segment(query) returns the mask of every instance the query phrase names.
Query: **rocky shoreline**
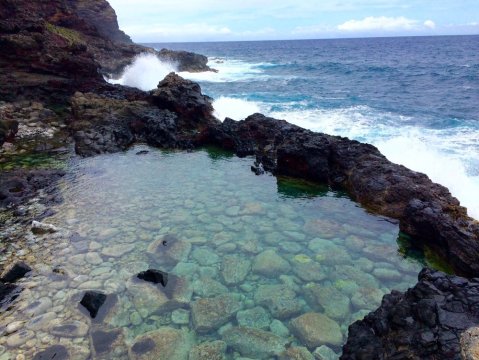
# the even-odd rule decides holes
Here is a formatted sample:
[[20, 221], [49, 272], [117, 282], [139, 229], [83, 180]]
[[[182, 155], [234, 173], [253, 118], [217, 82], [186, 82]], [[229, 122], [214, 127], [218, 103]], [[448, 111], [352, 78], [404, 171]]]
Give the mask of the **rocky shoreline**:
[[[207, 59], [202, 55], [164, 50], [159, 52], [136, 45], [119, 29], [113, 9], [105, 1], [52, 1], [45, 7], [25, 0], [7, 1], [0, 4], [0, 43], [3, 50], [0, 55], [0, 117], [0, 158], [21, 154], [49, 154], [68, 153], [73, 148], [78, 155], [88, 156], [125, 150], [137, 141], [168, 149], [193, 149], [207, 145], [215, 145], [241, 156], [254, 155], [257, 159], [251, 170], [258, 174], [268, 171], [274, 174], [304, 178], [348, 191], [352, 198], [369, 210], [398, 220], [402, 231], [412, 237], [416, 247], [433, 251], [448, 262], [458, 274], [470, 278], [479, 277], [479, 223], [468, 216], [466, 211], [445, 187], [434, 183], [426, 176], [390, 162], [373, 146], [342, 138], [309, 131], [282, 121], [255, 114], [242, 121], [227, 119], [222, 122], [212, 116], [211, 99], [201, 93], [199, 85], [173, 74], [169, 75], [151, 92], [106, 84], [102, 75], [120, 72], [139, 53], [148, 52], [178, 64], [179, 69], [185, 71], [208, 71]], [[419, 284], [404, 294], [395, 292], [385, 297], [380, 309], [350, 327], [350, 337], [343, 350], [343, 359], [460, 358], [461, 348], [465, 359], [473, 359], [478, 352], [477, 330], [469, 330], [477, 325], [479, 286], [475, 280], [425, 270], [419, 276]], [[62, 170], [5, 170], [0, 173], [0, 208], [12, 215], [3, 223], [12, 229], [11, 242], [21, 233], [20, 228], [34, 220], [41, 220], [49, 215], [48, 204], [58, 202], [54, 184], [64, 175]], [[0, 284], [0, 302], [7, 298], [15, 288], [11, 283]], [[244, 346], [233, 331], [226, 336], [239, 347]], [[308, 358], [291, 353], [283, 358]]]

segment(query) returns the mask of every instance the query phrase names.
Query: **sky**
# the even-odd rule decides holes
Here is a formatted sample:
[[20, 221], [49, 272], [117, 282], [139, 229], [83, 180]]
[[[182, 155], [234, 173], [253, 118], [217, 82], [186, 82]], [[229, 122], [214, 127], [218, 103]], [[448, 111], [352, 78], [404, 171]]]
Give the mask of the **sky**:
[[222, 0], [108, 0], [117, 13], [120, 27], [137, 42], [172, 42], [304, 39], [339, 38], [387, 36], [479, 34], [479, 0], [242, 0], [234, 1]]

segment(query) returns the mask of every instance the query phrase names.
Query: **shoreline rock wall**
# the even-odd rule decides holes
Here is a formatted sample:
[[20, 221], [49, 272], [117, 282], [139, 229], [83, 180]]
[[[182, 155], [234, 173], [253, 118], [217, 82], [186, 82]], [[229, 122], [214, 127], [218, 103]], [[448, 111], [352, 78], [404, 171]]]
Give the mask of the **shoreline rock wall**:
[[394, 291], [390, 294], [384, 296], [380, 308], [349, 327], [349, 335], [347, 343], [343, 347], [342, 360], [416, 359], [461, 359], [460, 354], [463, 350], [463, 359], [475, 359], [468, 354], [477, 354], [479, 349], [477, 334], [471, 337], [469, 329], [474, 329], [479, 323], [479, 283], [477, 279], [469, 280], [453, 276], [449, 276], [437, 271], [423, 270], [419, 275], [419, 280], [418, 284], [404, 293]]
[[206, 137], [205, 141], [233, 151], [240, 156], [255, 155], [259, 164], [275, 174], [286, 175], [304, 178], [328, 184], [333, 187], [346, 189], [354, 199], [367, 208], [377, 213], [400, 220], [400, 229], [415, 239], [415, 245], [420, 248], [429, 247], [450, 263], [459, 274], [470, 276], [479, 276], [479, 223], [468, 216], [466, 211], [445, 187], [434, 183], [425, 175], [390, 162], [374, 146], [343, 138], [309, 131], [281, 120], [272, 119], [259, 114], [255, 114], [240, 122], [228, 119], [219, 125], [212, 127]]

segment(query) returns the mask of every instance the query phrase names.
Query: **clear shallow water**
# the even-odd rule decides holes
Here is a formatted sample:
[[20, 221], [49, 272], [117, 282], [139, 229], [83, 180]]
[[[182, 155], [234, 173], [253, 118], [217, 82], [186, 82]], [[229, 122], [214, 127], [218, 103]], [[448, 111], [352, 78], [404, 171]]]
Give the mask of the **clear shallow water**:
[[[469, 210], [469, 214], [479, 219], [479, 108], [476, 103], [479, 98], [479, 36], [449, 36], [445, 37], [426, 37], [251, 42], [159, 44], [149, 44], [158, 49], [164, 47], [198, 52], [209, 56], [211, 66], [218, 69], [219, 73], [181, 74], [183, 76], [200, 82], [205, 93], [217, 100], [214, 105], [220, 120], [226, 116], [239, 120], [257, 111], [289, 121], [312, 130], [348, 137], [375, 145], [392, 161], [429, 175], [433, 180], [446, 186]], [[125, 83], [146, 88], [153, 88], [172, 67], [159, 64], [153, 65], [148, 61], [140, 64], [134, 69]]]
[[[11, 309], [0, 314], [1, 344], [11, 354], [23, 353], [28, 360], [35, 352], [52, 344], [62, 344], [72, 349], [76, 359], [88, 358], [98, 330], [120, 329], [123, 335], [102, 358], [123, 359], [131, 346], [159, 331], [163, 336], [179, 330], [183, 340], [169, 345], [187, 352], [192, 345], [219, 339], [233, 341], [230, 328], [240, 325], [261, 329], [276, 342], [304, 346], [307, 340], [294, 331], [291, 320], [305, 313], [314, 312], [327, 316], [330, 338], [321, 342], [338, 351], [347, 334], [348, 325], [378, 306], [383, 295], [394, 289], [403, 290], [414, 284], [421, 265], [415, 260], [405, 258], [398, 248], [398, 225], [385, 218], [371, 215], [343, 194], [330, 191], [324, 187], [286, 178], [278, 179], [270, 175], [256, 176], [250, 171], [252, 158], [241, 159], [213, 149], [194, 152], [165, 152], [138, 146], [125, 153], [101, 156], [74, 161], [62, 187], [65, 202], [56, 208], [57, 214], [45, 220], [68, 231], [42, 237], [28, 236], [22, 241], [12, 245], [2, 257], [2, 263], [24, 258], [34, 269], [34, 275], [20, 281], [25, 289]], [[93, 324], [77, 304], [86, 290], [99, 290], [115, 296], [117, 300], [105, 317]], [[134, 275], [150, 267], [169, 272], [174, 288], [165, 288], [136, 280]], [[253, 347], [261, 337], [256, 332], [235, 334]], [[240, 356], [230, 346], [227, 351], [229, 360]], [[134, 154], [145, 148], [151, 152], [141, 156]]]

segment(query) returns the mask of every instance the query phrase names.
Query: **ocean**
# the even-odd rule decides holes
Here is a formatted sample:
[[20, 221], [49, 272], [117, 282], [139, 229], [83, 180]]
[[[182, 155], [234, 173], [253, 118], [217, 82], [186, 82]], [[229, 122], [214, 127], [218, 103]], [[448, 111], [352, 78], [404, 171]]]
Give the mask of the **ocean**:
[[[145, 44], [158, 49], [164, 48], [192, 51], [208, 56], [210, 67], [217, 69], [218, 73], [179, 73], [184, 77], [199, 82], [204, 93], [214, 98], [215, 115], [222, 120], [227, 116], [239, 121], [256, 111], [312, 130], [346, 137], [373, 144], [390, 160], [426, 174], [434, 181], [446, 186], [468, 209], [470, 215], [479, 220], [479, 36], [444, 36], [440, 37], [417, 37], [282, 41]], [[142, 56], [115, 82], [150, 90], [169, 72], [175, 70], [175, 64], [165, 64], [150, 56]]]

